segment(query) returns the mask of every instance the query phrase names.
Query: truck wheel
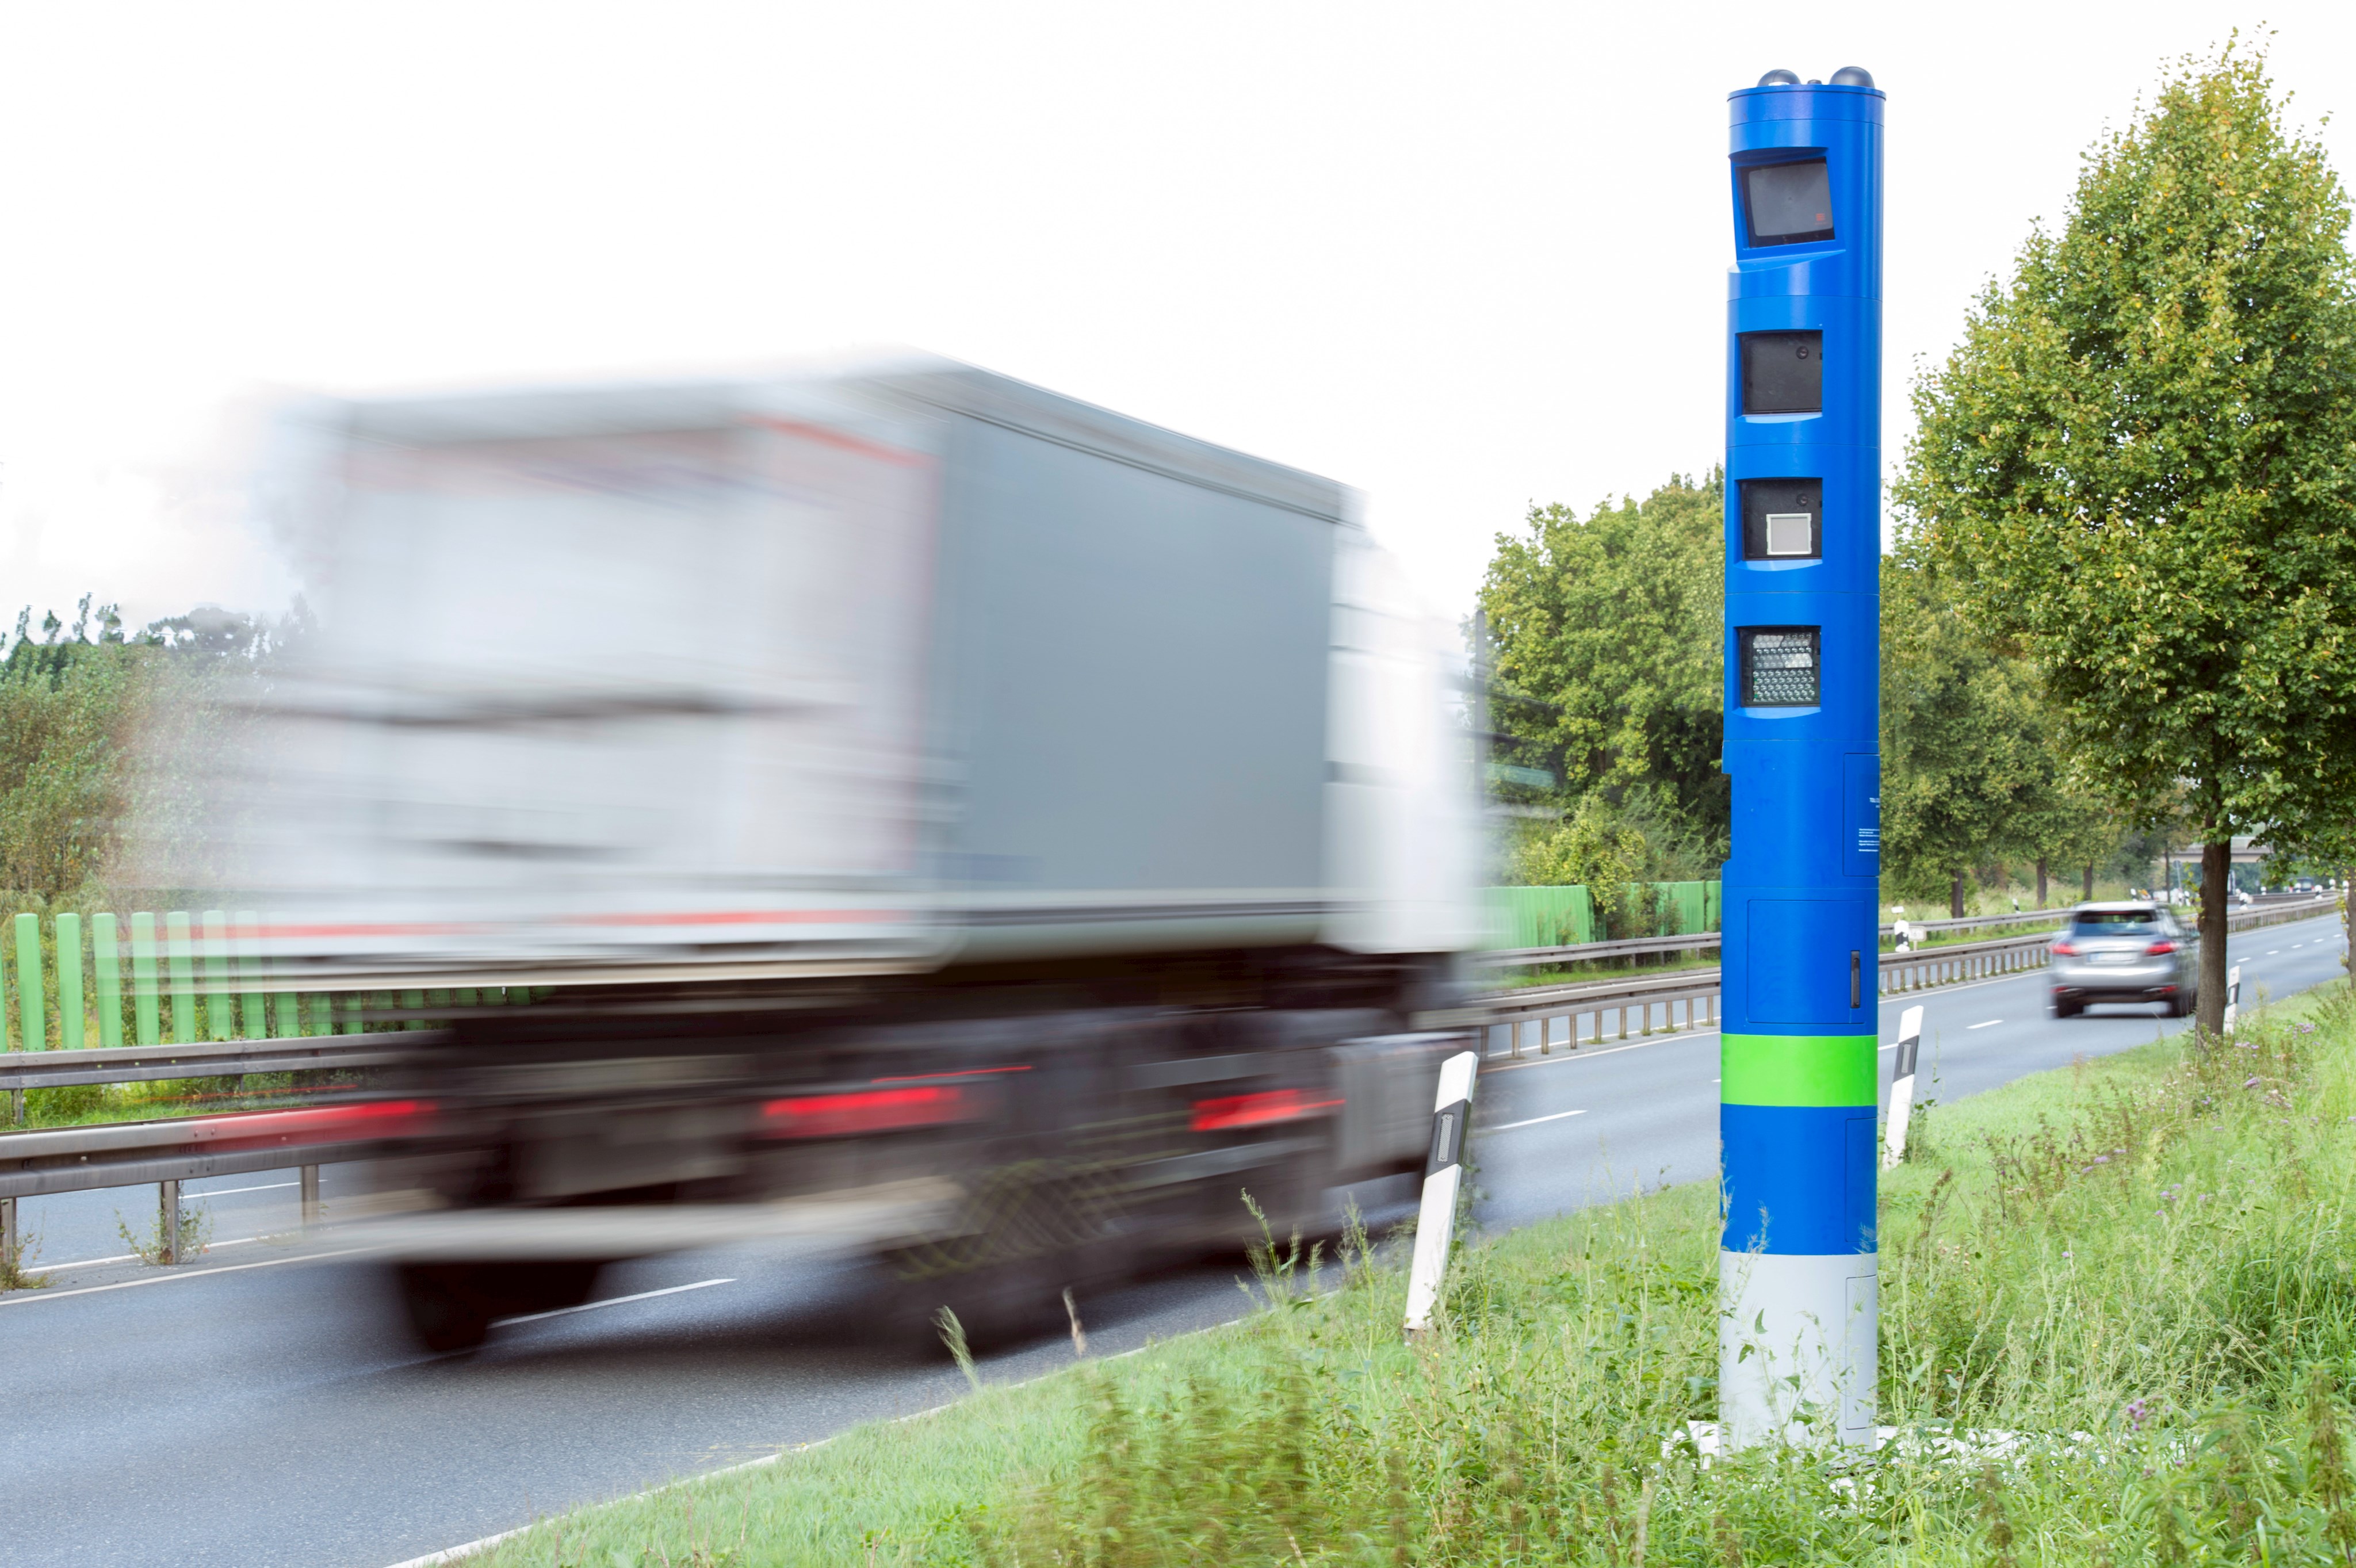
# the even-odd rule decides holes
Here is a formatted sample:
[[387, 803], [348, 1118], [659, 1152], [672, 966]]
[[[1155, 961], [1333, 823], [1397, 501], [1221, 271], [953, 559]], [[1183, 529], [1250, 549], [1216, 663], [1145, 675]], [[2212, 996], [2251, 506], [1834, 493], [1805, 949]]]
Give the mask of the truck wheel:
[[954, 1314], [969, 1350], [979, 1356], [1056, 1332], [1066, 1325], [1057, 1273], [1046, 1259], [1025, 1259], [944, 1274], [903, 1279], [895, 1284], [895, 1313], [908, 1343], [937, 1355], [948, 1351], [939, 1315], [944, 1308]]
[[437, 1353], [471, 1349], [482, 1345], [492, 1324], [502, 1318], [583, 1304], [593, 1290], [601, 1265], [594, 1261], [564, 1260], [524, 1262], [412, 1263], [398, 1269], [399, 1288], [413, 1332], [423, 1347]]

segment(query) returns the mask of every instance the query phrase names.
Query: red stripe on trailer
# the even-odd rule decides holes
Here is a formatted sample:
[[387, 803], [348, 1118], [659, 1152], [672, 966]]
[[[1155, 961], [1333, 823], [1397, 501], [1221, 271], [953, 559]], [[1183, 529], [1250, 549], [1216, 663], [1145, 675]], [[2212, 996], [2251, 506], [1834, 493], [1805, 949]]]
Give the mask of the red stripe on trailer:
[[937, 1086], [862, 1090], [775, 1100], [762, 1106], [763, 1131], [769, 1136], [798, 1138], [838, 1136], [949, 1123], [970, 1119], [979, 1110], [959, 1086]]
[[519, 927], [543, 924], [599, 927], [683, 927], [740, 925], [829, 923], [857, 924], [904, 918], [902, 912], [887, 910], [773, 909], [618, 913], [546, 918], [522, 917], [509, 922], [398, 922], [265, 925], [252, 934], [267, 939], [445, 936], [497, 933]]
[[1340, 1099], [1310, 1101], [1304, 1090], [1282, 1090], [1195, 1101], [1191, 1124], [1192, 1131], [1202, 1132], [1272, 1124], [1308, 1118], [1340, 1108], [1345, 1102]]
[[933, 460], [927, 455], [879, 443], [823, 425], [773, 416], [755, 417], [753, 424], [885, 461], [901, 467], [929, 467]]
[[586, 915], [559, 918], [552, 923], [601, 927], [647, 926], [650, 927], [821, 923], [860, 923], [903, 918], [897, 911], [864, 909], [855, 910], [776, 909], [769, 910], [708, 911]]

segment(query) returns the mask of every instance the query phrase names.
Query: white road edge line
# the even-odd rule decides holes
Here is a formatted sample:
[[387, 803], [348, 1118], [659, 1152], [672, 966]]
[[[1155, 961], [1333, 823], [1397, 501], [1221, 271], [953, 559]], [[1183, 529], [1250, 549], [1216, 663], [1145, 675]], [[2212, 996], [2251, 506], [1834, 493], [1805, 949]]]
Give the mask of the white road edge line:
[[1484, 1131], [1500, 1132], [1553, 1122], [1587, 1113], [1586, 1109], [1582, 1108], [1489, 1127]]
[[373, 1251], [369, 1248], [351, 1248], [266, 1260], [261, 1262], [156, 1275], [101, 1285], [57, 1291], [43, 1289], [14, 1291], [0, 1296], [0, 1308], [81, 1295], [171, 1283], [209, 1278], [226, 1273], [352, 1255]]
[[2002, 1024], [2006, 1020], [2000, 1019], [1996, 1019], [1976, 1024], [1966, 1026], [1966, 1032], [1986, 1028]]
[[495, 1326], [509, 1326], [529, 1323], [666, 1296], [737, 1282], [734, 1276], [714, 1278], [690, 1283], [495, 1320]]

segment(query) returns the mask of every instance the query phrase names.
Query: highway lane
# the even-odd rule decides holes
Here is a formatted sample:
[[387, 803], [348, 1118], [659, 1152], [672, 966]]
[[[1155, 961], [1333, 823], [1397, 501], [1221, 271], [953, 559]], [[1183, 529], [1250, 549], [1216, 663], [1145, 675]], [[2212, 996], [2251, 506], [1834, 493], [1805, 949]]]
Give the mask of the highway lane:
[[[853, 1423], [932, 1407], [963, 1388], [956, 1371], [879, 1341], [864, 1328], [875, 1300], [873, 1276], [851, 1262], [741, 1250], [689, 1254], [616, 1269], [600, 1288], [606, 1298], [671, 1292], [499, 1330], [474, 1358], [424, 1358], [404, 1343], [369, 1266], [348, 1261], [308, 1262], [281, 1243], [257, 1240], [169, 1273], [120, 1262], [63, 1271], [51, 1292], [0, 1297], [0, 1342], [8, 1346], [10, 1419], [0, 1430], [0, 1464], [12, 1506], [0, 1563], [376, 1568], [498, 1530], [541, 1513], [818, 1439]], [[1501, 1228], [1664, 1181], [1714, 1178], [1717, 1036], [1707, 1032], [1490, 1066], [1480, 1090], [1483, 1133], [1475, 1144], [1483, 1223]], [[2042, 974], [2033, 972], [1896, 999], [1883, 1008], [1886, 1039], [1909, 999], [1926, 1006], [1924, 1071], [1945, 1099], [2149, 1039], [2175, 1023], [2119, 1009], [2064, 1022], [2045, 1016]], [[1112, 1352], [1233, 1316], [1235, 1268], [1180, 1271], [1083, 1302], [1093, 1352]], [[2338, 922], [2320, 919], [2236, 938], [2246, 990], [2286, 994], [2340, 974]], [[121, 1252], [110, 1214], [146, 1215], [152, 1188], [48, 1200], [34, 1224], [78, 1245], [100, 1232]], [[293, 1195], [261, 1176], [206, 1185], [261, 1189], [214, 1196], [217, 1236], [293, 1226]], [[1058, 1337], [985, 1362], [992, 1379], [1025, 1378], [1069, 1363], [1071, 1345]]]

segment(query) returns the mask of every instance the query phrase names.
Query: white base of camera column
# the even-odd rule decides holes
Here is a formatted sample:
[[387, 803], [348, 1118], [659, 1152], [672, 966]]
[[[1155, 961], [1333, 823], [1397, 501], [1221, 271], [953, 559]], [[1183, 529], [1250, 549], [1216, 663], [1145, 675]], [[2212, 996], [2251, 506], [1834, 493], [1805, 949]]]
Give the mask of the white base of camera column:
[[1721, 1442], [1730, 1449], [1774, 1440], [1803, 1444], [1832, 1441], [1870, 1445], [1875, 1440], [1878, 1315], [1878, 1263], [1874, 1254], [1800, 1255], [1721, 1251], [1719, 1409]]

